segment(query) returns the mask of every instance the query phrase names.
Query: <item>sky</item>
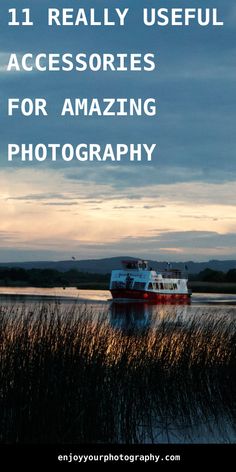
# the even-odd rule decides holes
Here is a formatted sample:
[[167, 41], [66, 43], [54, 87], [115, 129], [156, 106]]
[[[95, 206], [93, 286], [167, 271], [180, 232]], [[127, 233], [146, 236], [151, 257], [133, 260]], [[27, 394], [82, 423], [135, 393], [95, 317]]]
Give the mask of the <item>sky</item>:
[[[31, 8], [35, 24], [33, 28], [8, 28], [7, 23], [7, 9], [13, 6], [10, 1], [1, 0], [0, 37], [0, 197], [1, 210], [0, 231], [0, 261], [54, 260], [75, 258], [82, 259], [129, 255], [139, 257], [173, 261], [221, 259], [236, 259], [236, 153], [236, 63], [236, 8], [234, 0], [167, 0], [153, 1], [114, 0], [60, 1], [56, 7], [93, 8], [100, 12], [105, 8], [130, 8], [126, 27], [94, 28], [89, 27], [47, 28], [47, 8], [54, 6], [49, 0], [32, 1], [25, 0], [23, 6]], [[100, 72], [44, 73], [6, 72], [6, 65], [11, 52], [22, 55], [28, 52], [115, 53], [154, 53], [157, 59], [157, 69], [151, 73], [106, 73]], [[109, 163], [49, 162], [25, 164], [18, 162], [9, 163], [7, 159], [7, 143], [35, 143], [47, 143], [133, 143], [157, 143], [157, 152], [151, 163]], [[156, 117], [59, 117], [60, 111], [65, 97], [96, 97], [157, 98], [158, 112]], [[218, 8], [225, 24], [223, 28], [206, 27], [174, 28], [146, 27], [142, 25], [142, 9], [146, 6], [156, 8], [189, 7]], [[42, 97], [47, 98], [49, 115], [44, 117], [7, 116], [7, 97], [31, 98]], [[22, 1], [15, 0], [14, 5], [22, 8]]]

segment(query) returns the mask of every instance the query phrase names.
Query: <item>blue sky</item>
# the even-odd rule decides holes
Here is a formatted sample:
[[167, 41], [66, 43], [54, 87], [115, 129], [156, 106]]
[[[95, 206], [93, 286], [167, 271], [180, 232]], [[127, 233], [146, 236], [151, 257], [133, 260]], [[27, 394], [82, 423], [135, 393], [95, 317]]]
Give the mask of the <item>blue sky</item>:
[[[24, 1], [24, 7], [31, 7], [35, 23], [34, 28], [9, 28], [6, 24], [6, 12], [11, 3], [5, 1], [1, 17], [0, 66], [1, 135], [0, 146], [1, 186], [0, 195], [3, 214], [0, 230], [0, 260], [56, 259], [70, 257], [71, 249], [80, 258], [127, 254], [160, 259], [183, 259], [236, 258], [235, 179], [236, 175], [235, 143], [236, 103], [236, 8], [233, 0], [195, 1], [148, 1], [60, 1], [57, 7], [94, 8], [101, 12], [103, 8], [130, 8], [125, 28], [47, 28], [47, 8], [54, 6], [47, 0], [36, 1]], [[158, 151], [152, 164], [83, 164], [76, 162], [68, 163], [24, 165], [14, 162], [11, 166], [7, 161], [7, 143], [27, 142], [114, 143], [157, 143]], [[154, 73], [36, 73], [7, 73], [4, 69], [11, 51], [16, 53], [63, 52], [126, 52], [155, 53], [158, 67]], [[94, 117], [64, 118], [58, 116], [65, 97], [106, 97], [155, 97], [158, 103], [158, 117], [98, 118]], [[217, 7], [225, 23], [223, 28], [202, 28], [195, 26], [188, 28], [147, 28], [142, 25], [142, 7], [158, 7]], [[6, 117], [7, 97], [45, 97], [48, 101], [49, 116], [45, 118]], [[22, 2], [15, 0], [14, 6], [22, 6]]]

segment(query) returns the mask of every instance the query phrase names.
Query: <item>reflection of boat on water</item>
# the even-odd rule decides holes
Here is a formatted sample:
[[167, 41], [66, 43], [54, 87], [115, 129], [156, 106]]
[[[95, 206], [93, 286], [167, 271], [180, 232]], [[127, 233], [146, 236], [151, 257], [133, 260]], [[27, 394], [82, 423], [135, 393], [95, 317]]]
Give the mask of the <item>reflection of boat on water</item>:
[[167, 327], [174, 327], [183, 326], [186, 322], [188, 318], [188, 306], [177, 306], [179, 305], [171, 306], [165, 304], [161, 306], [153, 303], [128, 302], [114, 300], [111, 305], [109, 310], [110, 318], [110, 323], [113, 327], [127, 331], [140, 330], [145, 330], [148, 328], [157, 328], [164, 324]]
[[175, 269], [169, 269], [163, 272], [159, 272], [148, 268], [148, 264], [146, 261], [136, 260], [122, 261], [123, 266], [123, 270], [113, 270], [111, 276], [110, 285], [110, 289], [113, 299], [134, 300], [138, 300], [155, 303], [185, 304], [190, 302], [191, 293], [188, 289], [187, 281], [188, 282], [187, 276], [182, 276], [181, 270]]
[[152, 320], [152, 313], [151, 308], [148, 304], [144, 303], [124, 303], [112, 302], [110, 309], [110, 321], [111, 325], [115, 328], [120, 328], [126, 330], [144, 329], [148, 328]]

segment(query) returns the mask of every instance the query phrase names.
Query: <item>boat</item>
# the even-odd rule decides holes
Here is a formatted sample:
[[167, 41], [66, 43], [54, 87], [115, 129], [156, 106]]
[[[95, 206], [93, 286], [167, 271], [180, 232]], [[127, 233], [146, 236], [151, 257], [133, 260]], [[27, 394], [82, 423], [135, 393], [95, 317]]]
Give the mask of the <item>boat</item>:
[[182, 273], [179, 269], [173, 269], [168, 265], [167, 269], [163, 272], [160, 272], [148, 267], [148, 262], [144, 260], [129, 260], [125, 261], [122, 261], [122, 270], [113, 270], [111, 274], [110, 285], [109, 289], [112, 295], [113, 299], [117, 300], [132, 301], [134, 300], [157, 303], [190, 303], [191, 296], [191, 292], [188, 288], [188, 279], [187, 275]]

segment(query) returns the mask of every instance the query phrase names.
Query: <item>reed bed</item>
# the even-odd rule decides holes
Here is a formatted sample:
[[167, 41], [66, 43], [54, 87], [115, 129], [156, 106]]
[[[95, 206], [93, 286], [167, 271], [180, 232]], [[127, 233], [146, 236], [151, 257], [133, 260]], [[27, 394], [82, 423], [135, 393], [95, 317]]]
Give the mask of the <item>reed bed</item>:
[[235, 435], [236, 404], [236, 330], [234, 321], [206, 316], [204, 324], [196, 317], [186, 323], [172, 323], [164, 320], [154, 327], [124, 330], [112, 327], [106, 314], [95, 315], [92, 309], [81, 305], [66, 308], [56, 304], [35, 305], [32, 309], [25, 307], [10, 306], [0, 309], [0, 442], [5, 443], [117, 443], [174, 442], [191, 441], [191, 432], [200, 427], [206, 428], [210, 439], [216, 424], [223, 443], [230, 441], [225, 430], [226, 423]]

